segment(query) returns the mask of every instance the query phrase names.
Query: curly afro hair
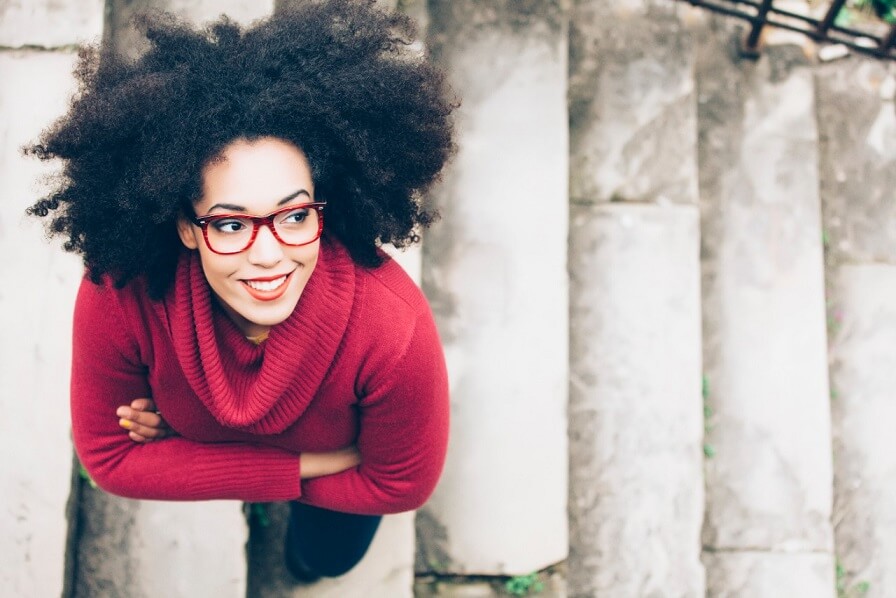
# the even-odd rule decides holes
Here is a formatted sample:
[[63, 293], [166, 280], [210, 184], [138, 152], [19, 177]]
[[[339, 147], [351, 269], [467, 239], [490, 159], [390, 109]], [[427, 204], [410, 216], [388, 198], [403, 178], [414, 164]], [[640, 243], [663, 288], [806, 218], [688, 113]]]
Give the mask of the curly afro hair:
[[64, 249], [81, 254], [94, 282], [109, 274], [120, 287], [136, 276], [146, 276], [151, 296], [162, 297], [172, 281], [181, 246], [176, 233], [176, 218], [201, 196], [201, 170], [234, 140], [273, 136], [289, 141], [304, 151], [310, 163], [318, 200], [328, 202], [326, 234], [339, 239], [359, 265], [374, 267], [380, 263], [379, 243], [404, 246], [417, 240], [414, 227], [427, 227], [435, 216], [421, 205], [421, 196], [436, 180], [454, 149], [451, 113], [456, 106], [441, 72], [407, 48], [415, 34], [413, 22], [404, 15], [379, 11], [370, 0], [332, 0], [303, 3], [244, 29], [225, 18], [200, 31], [164, 13], [141, 17], [139, 24], [151, 46], [136, 62], [115, 55], [109, 44], [83, 50], [75, 73], [81, 85], [68, 113], [25, 150], [43, 160], [62, 159], [65, 173], [51, 193], [28, 208], [28, 214], [51, 218], [48, 233], [67, 237]]

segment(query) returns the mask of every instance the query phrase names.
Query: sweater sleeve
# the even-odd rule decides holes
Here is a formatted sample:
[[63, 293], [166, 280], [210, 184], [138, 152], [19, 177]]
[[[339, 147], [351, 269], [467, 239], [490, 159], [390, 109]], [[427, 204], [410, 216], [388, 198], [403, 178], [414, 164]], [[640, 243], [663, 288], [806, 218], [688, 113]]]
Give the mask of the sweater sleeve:
[[135, 398], [153, 396], [147, 377], [148, 367], [141, 361], [139, 345], [124, 317], [118, 293], [109, 286], [97, 286], [85, 278], [82, 282], [75, 305], [71, 389], [71, 407], [74, 445], [80, 461], [96, 483], [107, 492], [130, 498], [164, 500], [236, 499], [255, 502], [295, 499], [300, 495], [299, 456], [277, 448], [245, 443], [199, 443], [178, 436], [144, 444], [132, 442], [119, 426], [115, 412], [118, 406], [129, 404]]
[[442, 472], [448, 443], [449, 405], [447, 373], [442, 349], [431, 313], [427, 307], [419, 318], [407, 345], [391, 366], [382, 368], [360, 400], [360, 429], [357, 445], [361, 454], [361, 463], [358, 467], [333, 475], [302, 481], [302, 502], [334, 510], [365, 514], [395, 513], [419, 508], [431, 495]]

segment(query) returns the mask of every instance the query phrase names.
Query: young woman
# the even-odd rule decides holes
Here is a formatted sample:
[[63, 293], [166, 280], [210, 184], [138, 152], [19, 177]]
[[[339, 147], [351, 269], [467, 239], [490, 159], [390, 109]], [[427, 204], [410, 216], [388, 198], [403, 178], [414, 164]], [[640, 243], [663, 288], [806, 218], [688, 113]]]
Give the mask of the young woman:
[[103, 48], [83, 53], [77, 73], [82, 84], [69, 112], [30, 150], [43, 160], [62, 159], [66, 173], [56, 188], [28, 211], [50, 219], [49, 230], [66, 237], [65, 249], [82, 254], [87, 270], [75, 307], [71, 405], [74, 442], [79, 458], [97, 484], [111, 493], [139, 499], [293, 501], [286, 550], [288, 568], [303, 581], [345, 573], [364, 555], [382, 515], [417, 508], [429, 497], [440, 474], [447, 444], [448, 400], [444, 359], [429, 307], [413, 281], [378, 248], [381, 243], [408, 244], [434, 217], [419, 204], [422, 193], [435, 181], [452, 150], [451, 102], [439, 71], [404, 49], [414, 33], [408, 18], [379, 11], [370, 2], [337, 0], [305, 4], [244, 29], [224, 20], [202, 32], [162, 15], [142, 22], [151, 47], [137, 62], [126, 62]]

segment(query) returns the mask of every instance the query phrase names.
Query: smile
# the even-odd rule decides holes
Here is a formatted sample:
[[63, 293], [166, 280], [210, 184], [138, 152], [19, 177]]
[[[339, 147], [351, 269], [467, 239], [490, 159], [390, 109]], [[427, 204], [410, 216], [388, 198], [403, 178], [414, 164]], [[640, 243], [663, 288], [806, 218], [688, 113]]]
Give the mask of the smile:
[[248, 293], [255, 299], [263, 301], [272, 301], [277, 299], [283, 295], [288, 287], [287, 283], [293, 273], [270, 279], [259, 278], [257, 279], [247, 279], [241, 281]]

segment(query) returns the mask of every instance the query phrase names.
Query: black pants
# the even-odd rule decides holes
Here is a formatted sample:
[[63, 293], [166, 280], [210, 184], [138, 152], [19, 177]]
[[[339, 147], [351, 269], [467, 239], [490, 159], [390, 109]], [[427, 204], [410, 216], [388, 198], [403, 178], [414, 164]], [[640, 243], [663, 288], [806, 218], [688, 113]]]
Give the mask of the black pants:
[[290, 504], [291, 512], [286, 541], [290, 544], [287, 548], [288, 557], [299, 561], [302, 567], [319, 576], [332, 577], [346, 573], [358, 563], [367, 551], [383, 516], [362, 515], [333, 511], [293, 501]]

